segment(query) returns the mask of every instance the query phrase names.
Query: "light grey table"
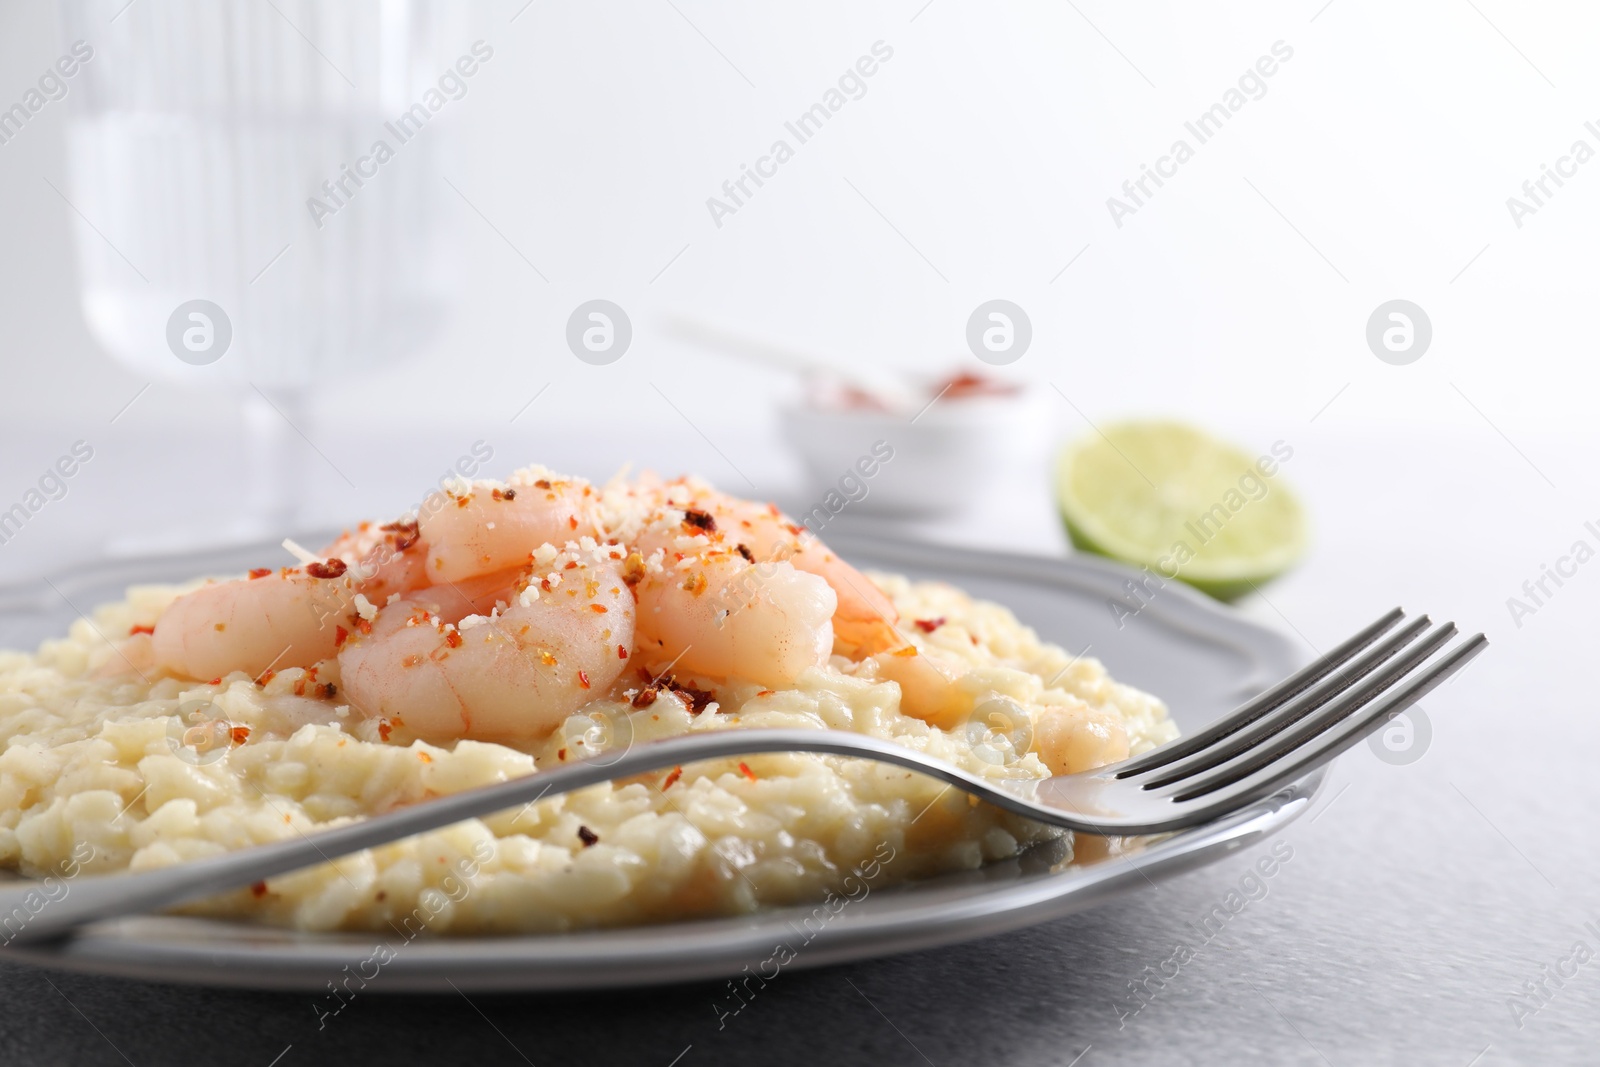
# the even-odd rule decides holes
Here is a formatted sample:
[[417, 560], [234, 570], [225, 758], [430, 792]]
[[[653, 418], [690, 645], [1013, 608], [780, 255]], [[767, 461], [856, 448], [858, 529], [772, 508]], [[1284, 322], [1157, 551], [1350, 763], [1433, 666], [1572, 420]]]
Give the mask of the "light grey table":
[[[1246, 877], [1254, 852], [1037, 929], [943, 950], [785, 976], [719, 1030], [716, 985], [556, 997], [511, 996], [360, 998], [320, 1030], [311, 996], [207, 991], [52, 973], [0, 962], [0, 1063], [277, 1064], [400, 1062], [680, 1064], [824, 1063], [1147, 1064], [1215, 1063], [1499, 1065], [1597, 1062], [1600, 957], [1571, 971], [1575, 943], [1600, 954], [1592, 889], [1600, 870], [1584, 816], [1600, 797], [1592, 663], [1600, 561], [1585, 565], [1517, 628], [1505, 603], [1581, 537], [1600, 547], [1582, 523], [1600, 516], [1585, 467], [1594, 440], [1517, 441], [1541, 475], [1490, 429], [1434, 439], [1324, 422], [1266, 430], [1264, 441], [1292, 434], [1297, 454], [1286, 470], [1314, 512], [1317, 542], [1307, 564], [1240, 609], [1323, 646], [1397, 602], [1490, 632], [1491, 650], [1424, 705], [1432, 730], [1414, 762], [1391, 764], [1361, 746], [1338, 762], [1326, 802], [1282, 835], [1293, 856], [1214, 937], [1195, 929]], [[1041, 551], [1063, 550], [1049, 507], [1024, 474], [974, 516], [916, 525], [920, 536]], [[1172, 978], [1152, 980], [1182, 941], [1196, 950]], [[7, 550], [4, 566], [26, 572], [38, 561]], [[1543, 980], [1549, 997], [1519, 999], [1527, 982]], [[1549, 982], [1546, 967], [1572, 976]]]

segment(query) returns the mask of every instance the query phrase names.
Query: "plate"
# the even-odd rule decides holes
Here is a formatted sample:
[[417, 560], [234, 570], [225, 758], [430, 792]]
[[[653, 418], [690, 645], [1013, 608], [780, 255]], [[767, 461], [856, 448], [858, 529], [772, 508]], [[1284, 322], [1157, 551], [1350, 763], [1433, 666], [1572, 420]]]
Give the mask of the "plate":
[[[1119, 849], [1091, 837], [1080, 837], [1076, 856], [1059, 840], [976, 870], [873, 890], [841, 905], [774, 909], [743, 917], [550, 935], [402, 940], [363, 934], [314, 934], [182, 916], [139, 917], [97, 924], [58, 944], [11, 949], [7, 955], [53, 967], [171, 982], [325, 992], [330, 982], [358, 972], [372, 992], [570, 990], [657, 984], [809, 967], [923, 949], [1001, 933], [1056, 918], [1216, 860], [1274, 834], [1309, 807], [1325, 781], [1320, 772], [1224, 820], [1166, 837], [1131, 840]], [[1173, 582], [1157, 589], [1148, 576], [1091, 557], [1039, 558], [830, 533], [829, 545], [858, 566], [950, 582], [977, 596], [1005, 604], [1046, 639], [1101, 660], [1116, 679], [1163, 697], [1183, 732], [1190, 733], [1296, 669], [1302, 660], [1290, 641]], [[239, 571], [275, 554], [276, 545], [247, 545], [209, 552], [108, 563], [0, 592], [0, 647], [32, 648], [96, 604], [120, 598], [125, 585]]]

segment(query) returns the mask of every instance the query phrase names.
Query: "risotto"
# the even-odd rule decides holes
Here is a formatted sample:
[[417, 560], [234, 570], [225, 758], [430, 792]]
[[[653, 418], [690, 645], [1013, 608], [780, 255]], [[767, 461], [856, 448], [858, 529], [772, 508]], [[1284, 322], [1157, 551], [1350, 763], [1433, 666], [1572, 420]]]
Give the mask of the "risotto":
[[[1111, 680], [1099, 663], [1041, 641], [1006, 609], [942, 584], [831, 570], [822, 577], [856, 586], [836, 596], [795, 552], [772, 551], [710, 488], [692, 480], [581, 491], [593, 529], [558, 549], [496, 505], [579, 484], [534, 467], [502, 483], [459, 483], [447, 494], [452, 520], [492, 533], [466, 545], [428, 518], [357, 530], [302, 566], [185, 586], [138, 586], [34, 653], [0, 652], [0, 861], [27, 876], [153, 869], [289, 837], [657, 739], [703, 730], [780, 727], [843, 730], [891, 740], [982, 775], [1040, 778], [1140, 752], [1177, 735], [1159, 700]], [[985, 864], [1060, 834], [902, 769], [846, 757], [782, 754], [709, 762], [587, 788], [339, 859], [182, 909], [312, 930], [366, 929], [469, 933], [548, 931], [746, 913], [761, 907], [821, 900], [867, 867], [878, 885]], [[340, 582], [333, 609], [268, 633], [276, 662], [249, 662], [261, 604], [217, 597], [328, 594]], [[486, 605], [459, 574], [458, 589], [380, 574], [397, 553], [435, 574], [455, 567], [498, 574], [496, 552], [526, 559]], [[877, 638], [844, 615], [849, 598], [876, 598]], [[823, 605], [817, 618], [780, 599], [786, 582]], [[788, 610], [771, 617], [805, 633], [773, 632], [759, 614], [775, 604]], [[459, 594], [474, 602], [452, 610], [440, 598]]]

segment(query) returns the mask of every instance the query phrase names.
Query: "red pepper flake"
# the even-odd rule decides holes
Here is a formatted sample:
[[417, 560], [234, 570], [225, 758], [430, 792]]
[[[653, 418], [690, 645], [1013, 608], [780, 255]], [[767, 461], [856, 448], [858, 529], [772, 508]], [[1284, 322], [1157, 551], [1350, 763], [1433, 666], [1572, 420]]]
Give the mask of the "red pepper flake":
[[682, 774], [683, 768], [679, 765], [671, 771], [660, 787], [662, 791], [667, 790], [679, 780]]
[[763, 689], [756, 694], [757, 698], [762, 698], [773, 695], [776, 691], [768, 689]]
[[230, 729], [230, 737], [233, 744], [238, 745], [244, 744], [249, 738], [251, 731], [249, 726], [232, 726]]
[[429, 763], [433, 762], [433, 758], [427, 752], [419, 751], [418, 750], [417, 755], [422, 762]]
[[579, 525], [578, 520], [575, 516], [570, 516], [568, 520], [569, 528], [574, 530], [578, 528]]
[[552, 587], [548, 577], [541, 579], [540, 584], [541, 590], [547, 592], [551, 591]]
[[332, 683], [325, 683], [318, 686], [317, 695], [324, 699], [332, 699], [335, 695], [337, 691], [336, 685]]
[[920, 619], [914, 620], [914, 625], [925, 633], [931, 634], [944, 625], [946, 621], [946, 617], [936, 617], [929, 619]]
[[516, 493], [514, 489], [508, 488], [504, 490], [497, 488], [492, 491], [492, 498], [497, 501], [510, 501], [515, 499]]
[[419, 654], [412, 654], [403, 658], [402, 662], [402, 666], [408, 668], [419, 666], [423, 661], [424, 657]]
[[358, 615], [351, 618], [351, 622], [354, 629], [358, 632], [364, 635], [369, 635], [372, 631], [372, 622]]
[[325, 561], [315, 561], [307, 565], [306, 571], [310, 576], [320, 579], [333, 579], [343, 576], [348, 568], [344, 560], [335, 557]]
[[295, 682], [293, 691], [296, 696], [304, 696], [307, 686], [309, 680], [306, 676], [302, 676]]
[[598, 835], [585, 826], [580, 825], [578, 829], [578, 836], [583, 843], [584, 848], [590, 847], [597, 843], [600, 839]]
[[272, 568], [253, 568], [248, 571], [248, 576], [251, 580], [267, 577], [273, 573]]
[[599, 604], [591, 604], [590, 609], [593, 613], [602, 614], [608, 613], [608, 609], [606, 606]]
[[565, 761], [567, 757], [567, 749], [564, 747], [558, 750], [558, 760]]
[[577, 561], [570, 561], [565, 564], [563, 570], [569, 570], [576, 569], [579, 565]]
[[275, 676], [277, 672], [269, 669], [256, 679], [255, 684], [260, 687], [265, 687]]
[[652, 686], [641, 690], [631, 699], [631, 705], [636, 709], [642, 709], [651, 706], [656, 700], [658, 696], [658, 690]]
[[[668, 678], [656, 678], [652, 683], [655, 687], [665, 689], [675, 694], [687, 704], [692, 714], [698, 715], [703, 712], [715, 698], [714, 693], [687, 686]], [[636, 707], [648, 706], [635, 703]]]
[[577, 672], [578, 679], [581, 687], [586, 690], [590, 689], [591, 685], [587, 672], [582, 669]]
[[152, 635], [154, 632], [154, 626], [141, 625], [137, 625], [130, 628], [129, 633], [130, 636], [141, 634]]
[[392, 535], [393, 547], [398, 552], [404, 552], [420, 541], [419, 525], [418, 521], [386, 523], [379, 527], [387, 535]]
[[445, 642], [449, 647], [454, 648], [460, 647], [463, 642], [463, 638], [458, 630], [450, 630], [445, 637]]
[[222, 680], [220, 676], [219, 677], [213, 678], [208, 684], [215, 686], [220, 685]]
[[685, 509], [684, 524], [708, 533], [713, 533], [717, 531], [717, 525], [713, 516], [708, 512], [695, 509]]
[[251, 885], [250, 889], [254, 897], [259, 898], [264, 897], [268, 891], [267, 883], [264, 881], [257, 881]]
[[745, 545], [741, 543], [736, 546], [736, 550], [747, 562], [754, 563], [755, 558], [751, 550]]
[[915, 657], [918, 653], [915, 645], [907, 645], [890, 653], [899, 657]]
[[534, 483], [537, 488], [548, 490], [552, 488], [552, 483], [546, 479], [539, 479]]
[[618, 644], [617, 649], [619, 659], [626, 660], [629, 654], [625, 646]]
[[378, 726], [378, 730], [381, 740], [388, 742], [392, 731], [392, 726], [388, 720], [380, 720]]
[[738, 769], [743, 776], [752, 782], [758, 781], [756, 774], [751, 770], [745, 762], [741, 761], [738, 765]]
[[347, 640], [349, 636], [349, 632], [344, 626], [336, 626], [335, 637], [335, 648], [341, 648]]
[[455, 498], [456, 504], [458, 508], [464, 508], [468, 506], [471, 501], [471, 493], [467, 494], [467, 495]]

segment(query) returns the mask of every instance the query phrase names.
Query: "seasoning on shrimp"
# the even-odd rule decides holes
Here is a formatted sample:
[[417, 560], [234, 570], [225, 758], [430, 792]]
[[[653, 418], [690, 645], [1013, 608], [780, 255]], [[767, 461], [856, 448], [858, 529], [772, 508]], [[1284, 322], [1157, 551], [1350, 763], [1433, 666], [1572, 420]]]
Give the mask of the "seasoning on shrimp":
[[337, 579], [346, 573], [348, 566], [343, 559], [335, 557], [324, 561], [316, 561], [309, 563], [306, 567], [306, 571], [310, 576], [320, 579]]

